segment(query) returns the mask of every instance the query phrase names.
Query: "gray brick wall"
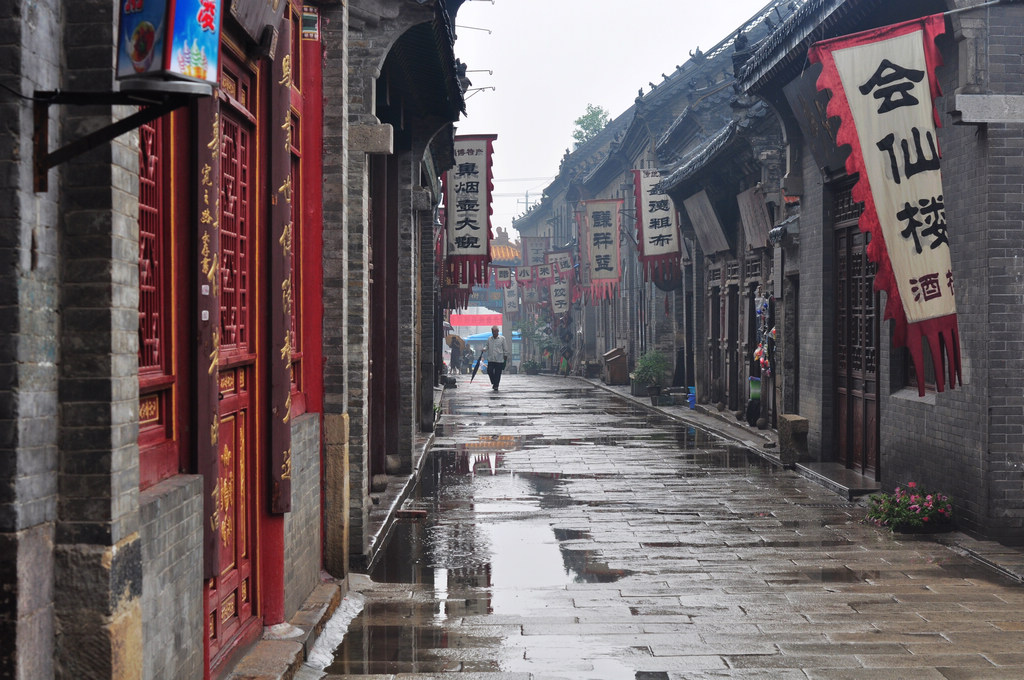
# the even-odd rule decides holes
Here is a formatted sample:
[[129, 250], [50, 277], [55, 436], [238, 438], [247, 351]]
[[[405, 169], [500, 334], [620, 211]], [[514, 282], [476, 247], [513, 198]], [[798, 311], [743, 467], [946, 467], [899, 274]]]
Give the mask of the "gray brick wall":
[[[904, 387], [904, 351], [892, 351], [891, 322], [884, 323], [881, 364], [888, 369], [883, 371], [880, 425], [883, 487], [914, 481], [927, 488], [940, 490], [952, 497], [961, 527], [978, 531], [986, 521], [987, 474], [998, 484], [999, 472], [986, 470], [988, 427], [986, 388], [990, 350], [1003, 325], [990, 318], [991, 309], [983, 302], [988, 298], [994, 305], [1001, 284], [991, 269], [1006, 244], [996, 246], [991, 240], [991, 230], [997, 221], [989, 192], [1002, 193], [997, 187], [1007, 182], [990, 138], [968, 126], [953, 126], [945, 115], [938, 135], [943, 154], [942, 166], [945, 202], [954, 275], [964, 371], [964, 386], [920, 399], [915, 387]], [[957, 55], [946, 49], [943, 91], [954, 92]], [[944, 111], [951, 102], [939, 100], [939, 111]], [[999, 370], [1010, 369], [1006, 363]]]
[[[133, 135], [126, 135], [67, 162], [56, 171], [60, 200], [60, 293], [58, 455], [59, 466], [56, 538], [55, 601], [59, 641], [55, 661], [58, 677], [136, 677], [141, 665], [141, 547], [139, 543], [138, 378], [137, 354], [138, 314], [137, 152]], [[110, 91], [113, 85], [112, 63], [116, 46], [116, 4], [106, 0], [63, 3], [65, 60], [61, 85], [69, 90]], [[129, 107], [57, 107], [67, 134], [72, 138], [130, 114]], [[95, 628], [95, 617], [117, 619], [124, 625]]]
[[292, 445], [292, 511], [285, 515], [284, 526], [285, 556], [285, 618], [288, 619], [298, 611], [305, 599], [320, 582], [321, 523], [320, 462], [320, 415], [315, 413], [308, 413], [293, 420], [291, 429]]
[[826, 443], [831, 441], [832, 415], [831, 372], [831, 322], [830, 301], [832, 296], [831, 271], [826, 269], [826, 257], [831, 261], [831, 238], [826, 248], [824, 230], [825, 208], [821, 173], [815, 164], [809, 149], [805, 144], [802, 153], [804, 194], [801, 198], [800, 217], [800, 304], [798, 312], [800, 365], [798, 413], [808, 419], [808, 447], [811, 457], [818, 460], [830, 458], [822, 454]]
[[[348, 4], [322, 7], [323, 69], [323, 254], [323, 366], [325, 422], [338, 422], [346, 409], [348, 300], [347, 291], [348, 269], [348, 202], [347, 181], [349, 169], [348, 22]], [[334, 577], [343, 577], [347, 570], [348, 536], [346, 532], [349, 484], [345, 452], [347, 448], [347, 428], [324, 426], [324, 473], [325, 541], [324, 566]]]
[[399, 189], [398, 206], [398, 315], [400, 336], [409, 340], [415, 350], [411, 352], [397, 351], [399, 381], [402, 387], [397, 425], [399, 448], [397, 452], [401, 461], [401, 468], [404, 473], [411, 472], [412, 448], [416, 430], [416, 408], [419, 396], [417, 386], [417, 366], [420, 357], [419, 326], [417, 301], [420, 282], [418, 274], [419, 259], [417, 229], [413, 207], [413, 187], [418, 186], [423, 146], [413, 145], [414, 152], [403, 152], [397, 160]]
[[[344, 338], [343, 364], [338, 368], [333, 360], [325, 371], [325, 404], [332, 409], [341, 404], [349, 417], [349, 545], [352, 561], [364, 559], [369, 549], [369, 530], [368, 417], [370, 400], [384, 396], [369, 394], [368, 318], [371, 313], [369, 296], [370, 272], [369, 182], [367, 149], [349, 148], [345, 161], [346, 178], [343, 237], [328, 236], [325, 225], [325, 250], [335, 243], [346, 258], [342, 279], [328, 281], [325, 273], [325, 294], [344, 299], [343, 336], [325, 335], [325, 342]], [[348, 97], [348, 125], [379, 125], [374, 108], [377, 83], [385, 58], [398, 36], [415, 24], [431, 20], [433, 8], [403, 5], [390, 15], [367, 18], [363, 13], [349, 25], [346, 85], [337, 95]], [[399, 214], [401, 263], [408, 267], [399, 279], [399, 331], [405, 337], [416, 338], [414, 302], [418, 285], [413, 281], [416, 262], [410, 184], [418, 184], [419, 158], [414, 163], [400, 158], [400, 205]], [[403, 358], [399, 371], [403, 386], [399, 418], [399, 453], [408, 464], [414, 424], [416, 392], [414, 388], [417, 356]], [[341, 64], [328, 58], [325, 68], [325, 87], [336, 85]], [[338, 385], [341, 375], [336, 368], [344, 373], [344, 387], [339, 400]], [[337, 121], [331, 120], [332, 131], [338, 128]]]
[[[990, 125], [985, 139], [988, 143], [988, 267], [985, 273], [989, 289], [987, 341], [989, 403], [988, 459], [988, 523], [996, 537], [1006, 537], [1015, 542], [1024, 542], [1024, 395], [1021, 389], [1020, 351], [1024, 351], [1024, 323], [1020, 301], [1024, 295], [1024, 267], [1022, 263], [1021, 226], [1024, 221], [1024, 143], [1020, 125]], [[1024, 8], [1017, 6], [993, 8], [986, 47], [989, 51], [988, 73], [990, 90], [997, 93], [1019, 95], [1024, 91], [1021, 74], [1024, 69]]]
[[[991, 124], [983, 128], [953, 125], [946, 114], [939, 135], [942, 149], [945, 201], [956, 288], [964, 379], [964, 386], [918, 399], [916, 389], [905, 387], [905, 354], [891, 347], [892, 323], [882, 321], [879, 362], [881, 483], [886, 488], [911, 480], [952, 495], [962, 528], [1015, 542], [1024, 541], [1024, 396], [1021, 392], [1019, 358], [1024, 350], [1024, 320], [1019, 311], [1024, 291], [1020, 226], [1024, 219], [1024, 142], [1019, 126]], [[829, 460], [833, 437], [832, 332], [832, 255], [830, 193], [806, 148], [803, 154], [805, 191], [801, 203], [800, 284], [800, 413], [810, 419], [809, 446], [813, 456]], [[986, 88], [995, 93], [1019, 94], [1023, 89], [1019, 75], [1024, 67], [1024, 7], [994, 8], [987, 41]], [[956, 92], [959, 55], [955, 44], [946, 41], [943, 56], [947, 67], [939, 71], [945, 93]], [[940, 113], [952, 108], [951, 100], [939, 100]]]
[[202, 477], [194, 475], [178, 475], [140, 492], [140, 541], [142, 546], [143, 676], [146, 680], [185, 680], [203, 678], [204, 613], [203, 608], [203, 520]]
[[[4, 606], [0, 612], [0, 676], [27, 680], [54, 676], [53, 546], [57, 501], [57, 368], [58, 296], [57, 237], [58, 193], [54, 184], [47, 193], [35, 193], [32, 184], [32, 103], [5, 95], [0, 102], [0, 196], [0, 329], [0, 451], [0, 552], [7, 557], [0, 567], [0, 586], [4, 593]], [[61, 35], [59, 0], [29, 2], [11, 0], [0, 11], [0, 83], [29, 96], [35, 90], [59, 88], [61, 44], [52, 37]], [[61, 140], [55, 120], [49, 127], [52, 145]]]

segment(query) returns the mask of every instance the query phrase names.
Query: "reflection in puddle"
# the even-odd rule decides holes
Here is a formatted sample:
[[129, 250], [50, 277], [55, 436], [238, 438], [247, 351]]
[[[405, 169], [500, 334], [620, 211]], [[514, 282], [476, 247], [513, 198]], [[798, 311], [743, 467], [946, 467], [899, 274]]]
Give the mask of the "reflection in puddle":
[[[664, 471], [683, 476], [705, 474], [767, 474], [767, 467], [760, 457], [726, 447], [711, 434], [679, 423], [653, 429], [642, 411], [612, 404], [602, 418], [588, 420], [585, 427], [566, 420], [566, 426], [538, 428], [533, 423], [464, 404], [447, 408], [418, 482], [403, 508], [419, 519], [397, 520], [369, 575], [377, 583], [426, 585], [430, 597], [368, 606], [353, 622], [327, 673], [376, 674], [515, 671], [554, 654], [578, 676], [608, 680], [664, 677], [664, 673], [638, 673], [622, 660], [623, 655], [650, 656], [648, 647], [609, 649], [581, 639], [568, 659], [565, 649], [525, 649], [520, 625], [510, 632], [496, 622], [566, 618], [565, 601], [576, 584], [613, 584], [637, 573], [609, 563], [588, 530], [574, 523], [574, 508], [643, 507], [654, 516], [671, 514], [680, 520], [695, 513], [668, 501], [663, 509], [651, 506], [648, 498], [634, 498], [629, 488], [616, 489], [618, 481], [662, 461], [672, 460]], [[556, 392], [558, 402], [593, 410], [593, 390]], [[608, 451], [608, 463], [578, 463], [582, 452]], [[487, 655], [464, 651], [486, 647]], [[487, 621], [489, 625], [470, 625], [467, 621]]]
[[[587, 532], [577, 529], [553, 527], [546, 517], [532, 518], [540, 510], [567, 506], [573, 502], [562, 490], [563, 476], [516, 472], [507, 469], [501, 453], [472, 450], [433, 452], [406, 507], [428, 511], [424, 521], [398, 521], [370, 576], [376, 582], [432, 584], [447, 590], [464, 587], [488, 588], [492, 593], [492, 613], [521, 613], [522, 599], [505, 597], [502, 591], [563, 586], [572, 583], [609, 583], [628, 575], [628, 571], [611, 569], [591, 552], [566, 544], [588, 538]], [[447, 582], [438, 585], [437, 573], [443, 572]]]

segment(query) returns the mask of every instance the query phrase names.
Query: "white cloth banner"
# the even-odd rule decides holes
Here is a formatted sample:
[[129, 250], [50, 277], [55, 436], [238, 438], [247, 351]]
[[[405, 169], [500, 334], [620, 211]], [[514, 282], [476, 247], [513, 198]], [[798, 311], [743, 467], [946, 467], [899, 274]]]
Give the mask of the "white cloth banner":
[[558, 315], [563, 314], [569, 311], [570, 299], [569, 283], [565, 281], [558, 281], [551, 284], [550, 289], [551, 310], [553, 314]]
[[846, 162], [847, 173], [858, 176], [852, 198], [865, 204], [858, 227], [873, 236], [867, 248], [868, 258], [878, 266], [874, 288], [888, 292], [885, 316], [894, 320], [894, 343], [908, 347], [917, 369], [919, 394], [925, 393], [922, 338], [927, 339], [935, 367], [937, 391], [943, 391], [942, 350], [948, 355], [951, 386], [960, 375], [959, 341], [934, 104], [939, 88], [933, 72], [942, 63], [934, 39], [945, 31], [945, 17], [936, 15], [817, 43], [810, 49], [810, 60], [823, 64], [817, 87], [832, 91], [827, 113], [841, 119], [837, 143], [850, 145], [852, 151]]
[[504, 288], [503, 292], [504, 298], [504, 313], [516, 313], [520, 311], [519, 292], [519, 288], [515, 279], [513, 278], [508, 286]]
[[612, 297], [617, 291], [620, 279], [620, 252], [619, 237], [621, 214], [623, 199], [584, 200], [583, 220], [588, 262], [590, 293], [592, 299], [601, 300]]
[[445, 174], [447, 257], [453, 273], [459, 283], [485, 283], [488, 275], [487, 266], [490, 261], [490, 207], [492, 182], [491, 171], [491, 150], [495, 135], [456, 137], [454, 146], [455, 166]]

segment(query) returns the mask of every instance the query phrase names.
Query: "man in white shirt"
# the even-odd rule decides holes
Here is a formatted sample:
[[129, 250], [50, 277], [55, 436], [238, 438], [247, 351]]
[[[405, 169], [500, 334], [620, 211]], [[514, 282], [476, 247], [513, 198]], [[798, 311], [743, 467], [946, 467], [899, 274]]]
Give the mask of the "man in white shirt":
[[487, 339], [486, 352], [488, 364], [487, 371], [490, 380], [494, 391], [498, 390], [502, 372], [506, 364], [508, 357], [511, 353], [508, 339], [504, 336], [499, 335], [499, 330], [497, 326], [492, 326], [492, 336]]

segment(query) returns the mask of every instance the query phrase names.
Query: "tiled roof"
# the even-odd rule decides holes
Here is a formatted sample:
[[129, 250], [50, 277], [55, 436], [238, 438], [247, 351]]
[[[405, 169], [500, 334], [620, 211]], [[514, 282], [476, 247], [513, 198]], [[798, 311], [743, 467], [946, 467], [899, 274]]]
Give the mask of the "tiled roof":
[[687, 157], [678, 165], [670, 173], [662, 182], [662, 186], [666, 189], [671, 189], [692, 176], [702, 168], [733, 139], [739, 127], [739, 122], [733, 119], [706, 142]]
[[519, 248], [515, 245], [497, 244], [491, 243], [491, 252], [492, 262], [496, 264], [514, 264], [519, 262], [520, 254]]

